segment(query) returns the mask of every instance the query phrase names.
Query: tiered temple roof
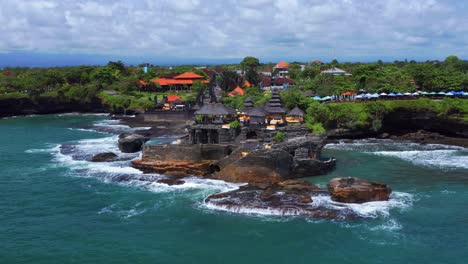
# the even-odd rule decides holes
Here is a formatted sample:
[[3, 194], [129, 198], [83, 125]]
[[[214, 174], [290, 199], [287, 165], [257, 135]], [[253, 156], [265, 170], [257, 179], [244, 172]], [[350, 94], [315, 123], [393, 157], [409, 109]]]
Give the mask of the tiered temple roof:
[[265, 108], [265, 111], [270, 114], [283, 114], [287, 111], [285, 111], [281, 102], [280, 96], [278, 92], [273, 92], [272, 95], [272, 97], [268, 102]]

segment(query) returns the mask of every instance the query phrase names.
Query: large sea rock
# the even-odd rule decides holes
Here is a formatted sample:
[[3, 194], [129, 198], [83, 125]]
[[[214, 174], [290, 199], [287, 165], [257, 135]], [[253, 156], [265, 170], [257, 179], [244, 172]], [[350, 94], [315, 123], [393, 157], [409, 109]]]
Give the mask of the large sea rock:
[[327, 185], [329, 191], [331, 196], [332, 200], [339, 202], [348, 203], [362, 203], [374, 201], [387, 201], [392, 191], [386, 184], [375, 182], [370, 181], [363, 179], [351, 177], [345, 178], [335, 178], [331, 179]]
[[106, 153], [101, 153], [94, 155], [91, 159], [91, 161], [96, 162], [106, 162], [113, 161], [118, 157], [115, 153], [111, 152], [104, 152]]
[[309, 182], [297, 180], [287, 180], [276, 183], [264, 188], [260, 188], [251, 184], [243, 186], [236, 190], [212, 195], [205, 199], [205, 203], [211, 207], [217, 209], [243, 213], [254, 213], [285, 216], [290, 215], [301, 216], [315, 218], [335, 219], [340, 220], [358, 218], [357, 214], [348, 208], [334, 207], [327, 206], [320, 203], [313, 203], [313, 196], [320, 196], [327, 195], [327, 191]]
[[132, 153], [137, 152], [141, 150], [144, 143], [150, 139], [140, 134], [126, 134], [122, 136], [121, 136], [118, 141], [118, 146], [120, 150], [121, 151], [125, 153]]
[[292, 177], [291, 173], [293, 169], [293, 157], [286, 151], [279, 149], [275, 149], [271, 150], [253, 150], [255, 151], [241, 153], [240, 158], [224, 166], [219, 172], [214, 175], [214, 178], [232, 182], [244, 182], [256, 186], [266, 186], [283, 181]]

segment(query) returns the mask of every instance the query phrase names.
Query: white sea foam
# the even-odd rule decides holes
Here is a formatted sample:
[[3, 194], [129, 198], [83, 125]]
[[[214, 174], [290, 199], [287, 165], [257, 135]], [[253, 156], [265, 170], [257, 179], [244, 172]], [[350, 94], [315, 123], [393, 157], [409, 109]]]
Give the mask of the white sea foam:
[[264, 208], [241, 206], [229, 206], [211, 203], [209, 202], [202, 205], [211, 210], [215, 210], [241, 214], [263, 216], [296, 216], [301, 215], [301, 210], [299, 209], [280, 210], [273, 208], [268, 207]]
[[131, 218], [131, 217], [145, 213], [148, 210], [145, 208], [140, 208], [141, 203], [137, 203], [137, 204], [128, 209], [123, 208], [124, 206], [117, 204], [112, 204], [101, 209], [98, 213], [99, 215], [104, 214], [113, 215], [117, 215], [118, 217], [126, 219], [127, 218]]
[[103, 120], [96, 123], [92, 125], [98, 129], [98, 130], [102, 130], [116, 132], [122, 133], [123, 132], [132, 132], [140, 130], [147, 130], [152, 128], [150, 127], [129, 127], [131, 126], [121, 124], [121, 121], [116, 119], [106, 119], [108, 120]]
[[153, 192], [159, 193], [164, 192], [181, 191], [192, 190], [196, 189], [197, 190], [204, 190], [210, 193], [214, 191], [221, 192], [225, 192], [235, 190], [239, 188], [242, 184], [231, 183], [219, 180], [206, 179], [202, 179], [194, 177], [190, 177], [182, 179], [185, 183], [180, 185], [174, 185], [170, 186], [164, 183], [152, 182], [147, 186], [147, 189]]
[[461, 168], [468, 169], [468, 155], [462, 156], [460, 155], [460, 151], [456, 150], [432, 150], [428, 151], [387, 151], [369, 152], [375, 155], [395, 157], [401, 159], [412, 162], [413, 164], [427, 166], [431, 167], [450, 168]]
[[36, 153], [49, 153], [50, 151], [50, 149], [27, 149], [29, 150], [25, 150], [25, 153], [33, 154]]
[[325, 149], [335, 150], [354, 151], [375, 155], [398, 158], [412, 163], [417, 165], [447, 169], [453, 169], [457, 168], [468, 169], [468, 149], [462, 147], [437, 144], [422, 144], [406, 142], [397, 142], [390, 140], [360, 140], [350, 143], [341, 142], [327, 145], [326, 144]]
[[76, 112], [73, 112], [69, 113], [58, 114], [56, 115], [61, 117], [64, 116], [109, 116], [109, 114], [107, 113], [82, 113]]
[[108, 132], [95, 130], [96, 129], [94, 129], [78, 128], [68, 128], [68, 130], [77, 131], [92, 132], [96, 133], [96, 132], [100, 133], [104, 133], [108, 134]]
[[336, 202], [331, 200], [330, 196], [325, 196], [321, 195], [312, 197], [313, 201], [313, 205], [318, 206], [323, 206], [328, 208], [339, 209], [349, 209], [353, 211], [357, 214], [363, 217], [375, 218], [381, 215], [383, 216], [387, 216], [390, 214], [390, 210], [394, 208], [404, 209], [412, 206], [414, 200], [413, 195], [407, 193], [399, 192], [393, 192], [390, 197], [389, 201], [383, 201], [369, 202], [360, 204], [348, 203], [344, 203]]

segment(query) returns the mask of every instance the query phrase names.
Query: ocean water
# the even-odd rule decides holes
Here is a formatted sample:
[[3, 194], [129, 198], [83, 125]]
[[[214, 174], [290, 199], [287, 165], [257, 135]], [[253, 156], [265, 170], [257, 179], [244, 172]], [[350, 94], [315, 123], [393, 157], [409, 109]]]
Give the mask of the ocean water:
[[[334, 176], [355, 176], [388, 183], [394, 191], [390, 201], [345, 205], [362, 216], [359, 220], [347, 221], [314, 220], [293, 216], [280, 216], [273, 210], [230, 212], [207, 206], [202, 202], [209, 194], [237, 188], [237, 184], [192, 178], [183, 185], [171, 187], [153, 182], [164, 175], [143, 174], [129, 166], [129, 159], [138, 158], [139, 154], [122, 154], [116, 146], [117, 133], [134, 130], [104, 116], [70, 114], [8, 118], [0, 121], [0, 263], [284, 263], [468, 263], [468, 150], [458, 147], [364, 140], [350, 144], [341, 143], [327, 145], [323, 154], [338, 158], [337, 170], [327, 175], [307, 179], [323, 187]], [[111, 150], [119, 155], [119, 162], [93, 163], [88, 161], [92, 154]], [[335, 207], [346, 206], [319, 196], [313, 197], [314, 203]], [[161, 138], [153, 142], [170, 143], [171, 138]]]

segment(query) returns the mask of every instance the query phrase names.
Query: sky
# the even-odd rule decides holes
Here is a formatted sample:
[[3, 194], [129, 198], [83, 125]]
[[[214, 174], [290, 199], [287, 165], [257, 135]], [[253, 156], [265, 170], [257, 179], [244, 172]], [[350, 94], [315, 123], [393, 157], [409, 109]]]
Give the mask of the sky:
[[261, 62], [327, 60], [335, 58], [341, 61], [388, 61], [409, 59], [420, 60], [443, 59], [451, 54], [468, 60], [468, 0], [318, 0], [159, 0], [0, 0], [0, 66], [53, 66], [87, 64], [103, 64], [110, 60], [121, 60], [129, 64], [136, 64], [146, 62], [162, 65], [193, 63], [207, 64], [226, 63], [236, 63], [246, 56], [256, 56]]

